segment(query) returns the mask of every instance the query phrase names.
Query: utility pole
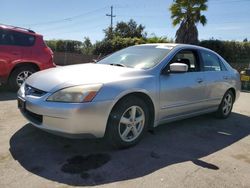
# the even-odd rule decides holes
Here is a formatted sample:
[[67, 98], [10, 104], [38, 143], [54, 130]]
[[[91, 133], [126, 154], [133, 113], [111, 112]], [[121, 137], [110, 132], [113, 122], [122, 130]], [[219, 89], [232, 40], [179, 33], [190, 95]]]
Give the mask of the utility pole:
[[113, 6], [111, 6], [111, 12], [112, 13], [108, 14], [105, 15], [111, 18], [111, 26], [110, 24], [111, 29], [111, 33], [112, 35], [113, 27], [113, 18], [117, 16], [115, 15], [113, 15]]

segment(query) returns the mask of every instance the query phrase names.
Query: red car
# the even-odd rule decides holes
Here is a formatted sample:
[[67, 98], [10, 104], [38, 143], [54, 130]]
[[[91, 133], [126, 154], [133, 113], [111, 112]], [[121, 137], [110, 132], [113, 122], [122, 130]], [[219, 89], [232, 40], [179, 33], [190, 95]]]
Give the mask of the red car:
[[23, 28], [12, 26], [4, 25], [0, 25], [0, 85], [7, 83], [11, 89], [16, 90], [20, 87], [24, 80], [28, 78], [31, 74], [35, 72], [53, 67], [55, 67], [53, 60], [53, 53], [50, 48], [46, 46], [42, 35], [38, 34], [31, 30]]

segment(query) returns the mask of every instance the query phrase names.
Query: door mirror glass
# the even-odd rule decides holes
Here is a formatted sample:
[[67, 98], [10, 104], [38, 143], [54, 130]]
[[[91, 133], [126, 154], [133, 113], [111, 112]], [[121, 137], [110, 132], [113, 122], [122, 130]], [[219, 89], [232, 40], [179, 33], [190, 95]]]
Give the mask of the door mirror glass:
[[183, 63], [174, 63], [170, 64], [170, 72], [173, 73], [183, 73], [188, 71], [188, 65]]

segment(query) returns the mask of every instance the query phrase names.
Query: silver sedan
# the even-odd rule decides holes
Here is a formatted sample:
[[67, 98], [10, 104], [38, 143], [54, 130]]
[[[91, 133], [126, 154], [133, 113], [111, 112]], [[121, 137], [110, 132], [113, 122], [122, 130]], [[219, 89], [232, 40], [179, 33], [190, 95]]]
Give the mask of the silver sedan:
[[231, 67], [220, 55], [208, 49], [192, 45], [174, 44], [147, 44], [129, 47], [119, 51], [95, 63], [68, 66], [42, 71], [32, 75], [27, 79], [18, 92], [18, 106], [22, 114], [35, 126], [46, 131], [65, 136], [74, 137], [101, 137], [106, 136], [112, 144], [119, 148], [126, 147], [136, 144], [142, 137], [144, 132], [161, 124], [206, 113], [215, 112], [216, 116], [222, 118], [227, 118], [230, 114], [235, 100], [239, 97], [240, 81], [238, 72]]

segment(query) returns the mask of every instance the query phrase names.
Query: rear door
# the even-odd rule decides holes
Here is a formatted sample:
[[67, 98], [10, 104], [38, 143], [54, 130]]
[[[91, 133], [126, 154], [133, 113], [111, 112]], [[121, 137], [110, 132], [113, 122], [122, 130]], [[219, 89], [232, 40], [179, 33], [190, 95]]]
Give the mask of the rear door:
[[15, 53], [19, 54], [20, 52], [20, 56], [22, 59], [22, 61], [26, 61], [33, 60], [33, 46], [35, 42], [35, 36], [34, 36], [30, 34], [20, 32], [12, 31], [11, 34], [13, 38], [14, 42], [14, 46], [18, 49], [15, 50]]
[[9, 73], [13, 65], [12, 62], [18, 61], [21, 57], [21, 51], [19, 47], [15, 45], [14, 36], [13, 38], [12, 32], [6, 29], [0, 29], [0, 67], [2, 76], [7, 76]]
[[204, 72], [205, 78], [207, 83], [206, 94], [208, 98], [207, 106], [212, 107], [218, 106], [219, 105], [221, 101], [223, 96], [227, 90], [229, 86], [230, 78], [230, 76], [226, 68], [217, 55], [209, 51], [205, 50], [201, 50], [200, 52], [202, 60], [203, 60], [203, 66], [202, 68]]
[[[159, 117], [160, 121], [166, 119], [189, 114], [197, 112], [205, 109], [206, 107], [206, 100], [207, 96], [205, 95], [206, 87], [204, 73], [200, 71], [201, 62], [197, 51], [192, 49], [187, 49], [179, 52], [175, 56], [168, 64], [163, 71], [160, 77], [160, 113]], [[179, 62], [189, 64], [188, 72], [184, 73], [165, 73], [169, 70], [169, 65], [175, 62]]]

